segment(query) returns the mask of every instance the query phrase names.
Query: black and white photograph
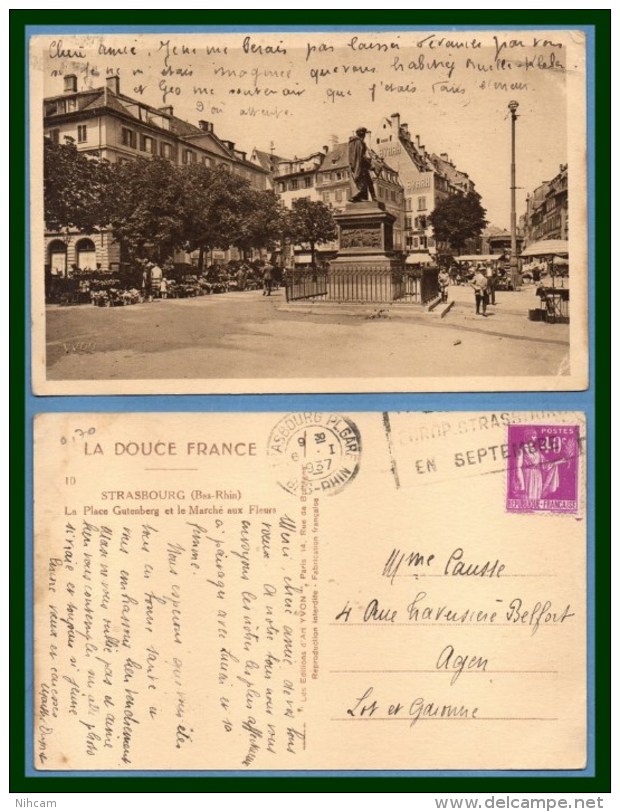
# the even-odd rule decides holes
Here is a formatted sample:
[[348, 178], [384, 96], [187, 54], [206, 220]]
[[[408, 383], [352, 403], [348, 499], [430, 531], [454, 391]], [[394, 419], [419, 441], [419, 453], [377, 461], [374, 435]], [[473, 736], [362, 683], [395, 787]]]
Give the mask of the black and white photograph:
[[402, 30], [120, 32], [45, 34], [30, 39], [30, 252], [33, 387], [37, 394], [108, 394], [579, 390], [588, 385], [587, 35], [571, 30]]

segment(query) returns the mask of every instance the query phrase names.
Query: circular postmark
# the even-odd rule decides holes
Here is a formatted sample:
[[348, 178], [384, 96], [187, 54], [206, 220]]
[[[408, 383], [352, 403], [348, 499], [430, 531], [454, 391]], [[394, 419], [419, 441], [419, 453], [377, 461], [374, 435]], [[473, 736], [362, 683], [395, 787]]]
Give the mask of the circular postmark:
[[341, 414], [326, 412], [297, 412], [287, 414], [280, 419], [270, 434], [268, 442], [268, 454], [276, 472], [279, 483], [288, 493], [305, 495], [316, 492], [328, 494], [336, 494], [355, 478], [359, 469], [361, 450], [360, 434], [354, 422]]

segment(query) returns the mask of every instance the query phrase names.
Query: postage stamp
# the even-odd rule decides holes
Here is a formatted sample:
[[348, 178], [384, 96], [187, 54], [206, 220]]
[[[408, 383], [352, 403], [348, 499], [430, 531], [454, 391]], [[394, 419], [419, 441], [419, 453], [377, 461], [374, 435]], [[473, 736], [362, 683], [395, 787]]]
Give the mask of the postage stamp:
[[508, 445], [507, 492], [506, 507], [509, 512], [524, 513], [541, 511], [562, 514], [576, 513], [578, 509], [579, 445], [579, 427], [575, 425], [508, 425]]
[[301, 412], [287, 414], [277, 423], [270, 435], [268, 443], [268, 453], [277, 472], [279, 485], [292, 494], [305, 494], [320, 492], [332, 495], [338, 493], [355, 478], [359, 469], [361, 450], [361, 440], [357, 425], [347, 417], [335, 413]]

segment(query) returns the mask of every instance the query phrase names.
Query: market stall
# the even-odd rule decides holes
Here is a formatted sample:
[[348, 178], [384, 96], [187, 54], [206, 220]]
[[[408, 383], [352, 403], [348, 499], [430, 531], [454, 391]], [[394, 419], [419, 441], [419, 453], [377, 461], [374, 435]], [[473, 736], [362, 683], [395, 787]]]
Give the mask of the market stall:
[[551, 323], [567, 323], [569, 319], [569, 312], [570, 290], [568, 278], [569, 267], [568, 240], [542, 240], [531, 244], [524, 249], [520, 255], [522, 259], [531, 258], [538, 263], [538, 269], [544, 268], [545, 281], [537, 287], [536, 294], [540, 300], [540, 308], [535, 311], [530, 311], [530, 320], [541, 320]]

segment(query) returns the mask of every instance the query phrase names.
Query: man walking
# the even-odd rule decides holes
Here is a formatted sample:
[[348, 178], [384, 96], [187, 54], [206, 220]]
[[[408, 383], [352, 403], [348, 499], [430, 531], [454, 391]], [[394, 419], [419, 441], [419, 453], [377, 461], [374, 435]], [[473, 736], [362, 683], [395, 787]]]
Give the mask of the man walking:
[[487, 294], [488, 300], [490, 304], [494, 305], [496, 304], [495, 297], [495, 272], [491, 264], [488, 264], [486, 269], [487, 287]]
[[[486, 312], [488, 299], [487, 288], [487, 278], [484, 273], [481, 264], [477, 268], [477, 269], [471, 284], [474, 290], [476, 306], [476, 314], [486, 316]], [[481, 307], [482, 309], [482, 313], [480, 313]]]
[[269, 263], [265, 263], [262, 277], [263, 283], [263, 295], [271, 296], [272, 283], [273, 279], [272, 268]]
[[441, 298], [441, 302], [447, 302], [448, 298], [448, 288], [450, 281], [450, 277], [448, 271], [443, 267], [438, 274], [438, 282]]

